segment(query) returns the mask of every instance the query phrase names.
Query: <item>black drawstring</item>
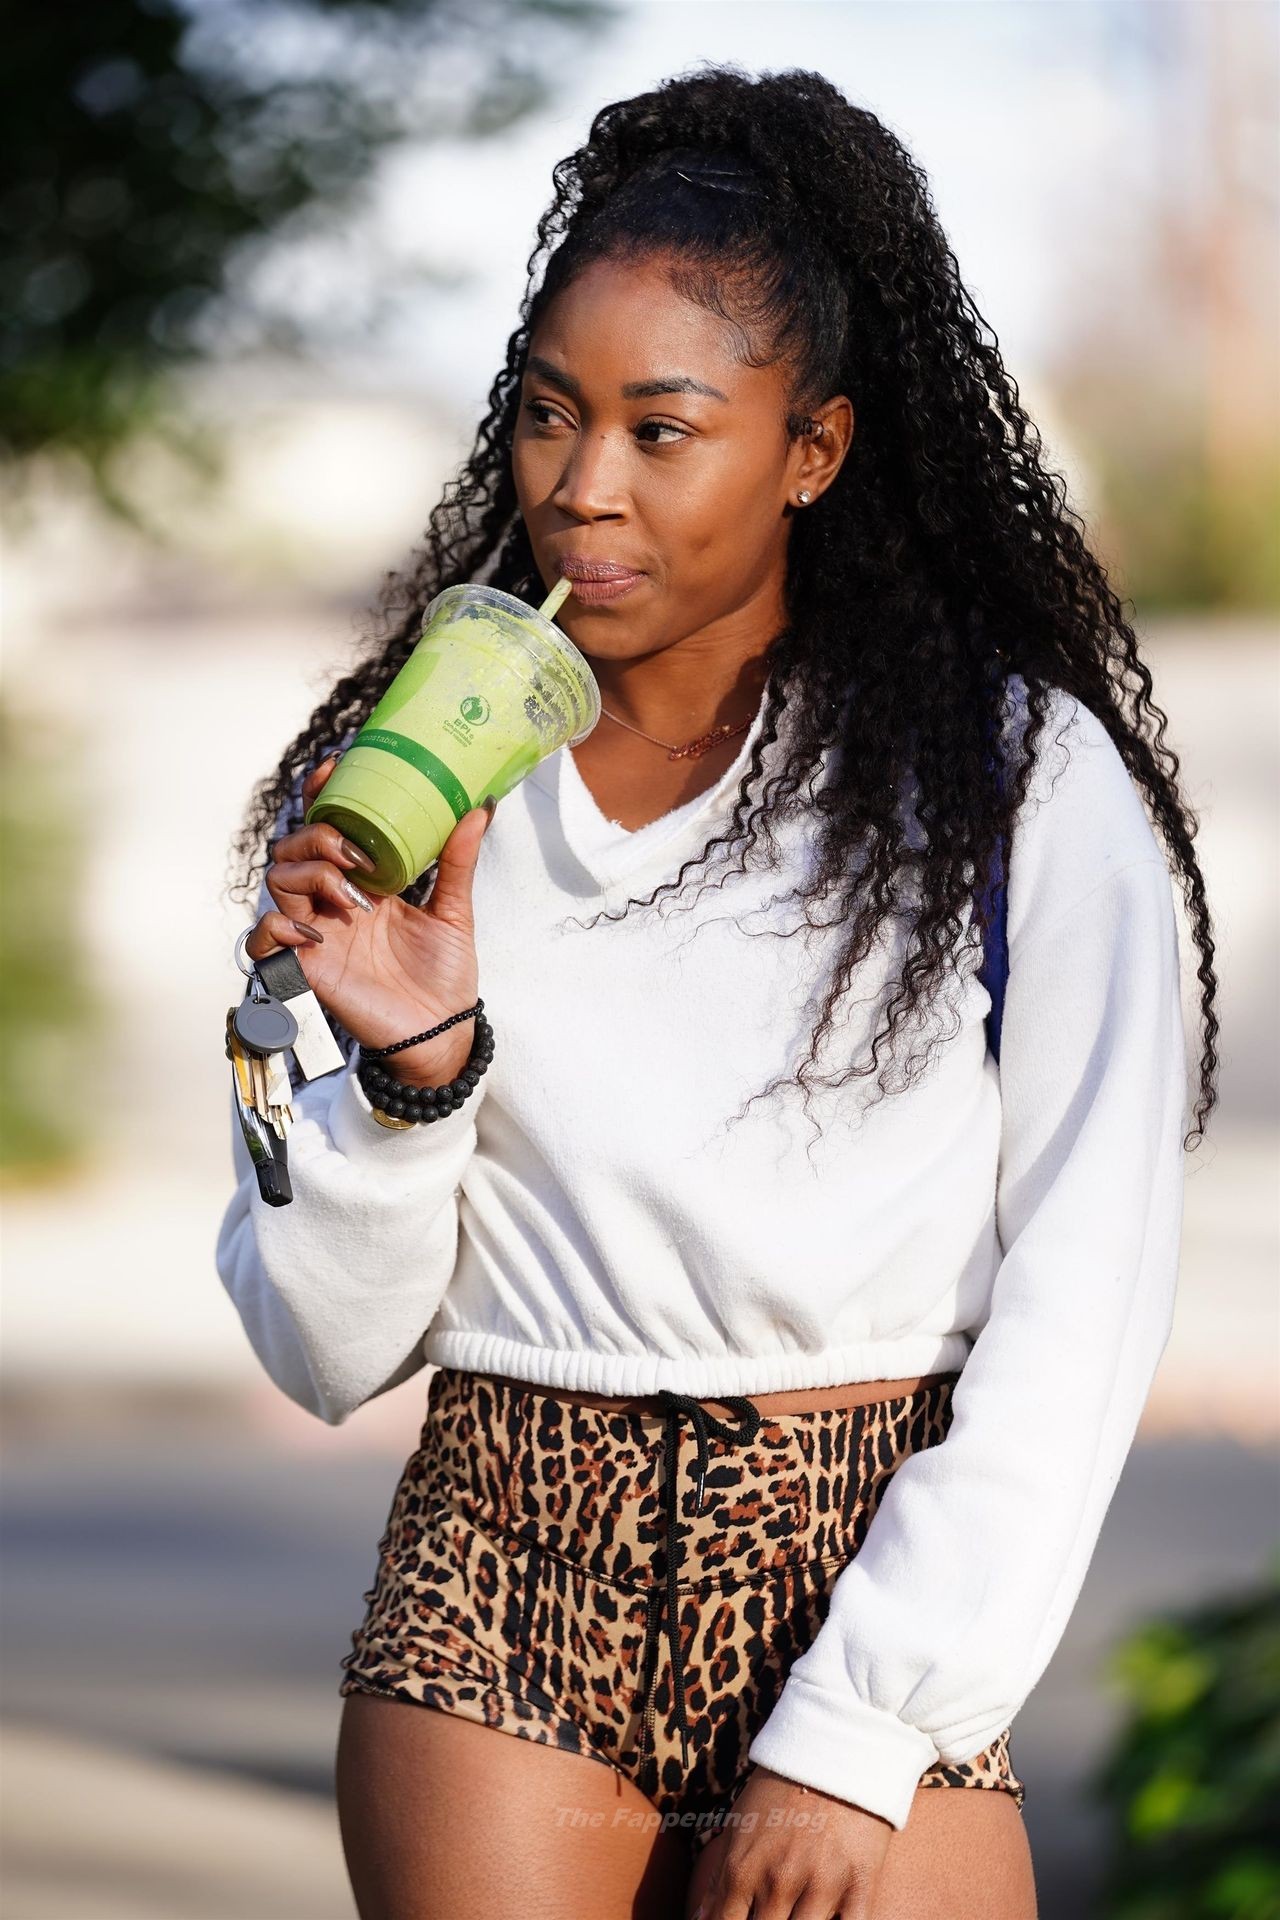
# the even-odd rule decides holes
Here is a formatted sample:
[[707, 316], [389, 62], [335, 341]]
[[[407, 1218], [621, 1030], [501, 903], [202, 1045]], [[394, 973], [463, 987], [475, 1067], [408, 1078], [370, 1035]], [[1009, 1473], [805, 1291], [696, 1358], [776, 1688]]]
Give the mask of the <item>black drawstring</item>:
[[655, 1395], [663, 1408], [666, 1421], [666, 1435], [664, 1469], [667, 1504], [667, 1592], [666, 1623], [673, 1678], [676, 1713], [681, 1732], [682, 1764], [687, 1767], [689, 1729], [685, 1703], [685, 1687], [677, 1619], [677, 1585], [679, 1558], [679, 1484], [677, 1468], [678, 1422], [681, 1411], [689, 1413], [698, 1441], [698, 1467], [696, 1489], [696, 1512], [701, 1513], [708, 1454], [707, 1433], [732, 1443], [749, 1443], [755, 1436], [763, 1416], [750, 1399], [726, 1396], [719, 1403], [738, 1411], [742, 1423], [736, 1428], [707, 1412], [699, 1400], [663, 1389]]

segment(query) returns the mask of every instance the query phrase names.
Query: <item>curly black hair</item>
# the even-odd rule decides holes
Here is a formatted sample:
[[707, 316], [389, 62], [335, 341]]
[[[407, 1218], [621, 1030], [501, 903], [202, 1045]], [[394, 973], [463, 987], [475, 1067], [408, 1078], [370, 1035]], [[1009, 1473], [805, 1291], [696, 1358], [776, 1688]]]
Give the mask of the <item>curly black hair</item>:
[[[1065, 692], [1098, 716], [1141, 792], [1179, 876], [1196, 945], [1204, 1032], [1194, 1144], [1217, 1100], [1214, 944], [1203, 878], [1192, 849], [1198, 821], [1178, 789], [1178, 766], [1133, 630], [1058, 476], [1041, 465], [1041, 443], [990, 331], [963, 286], [922, 170], [880, 120], [814, 71], [749, 75], [733, 65], [706, 65], [597, 112], [586, 144], [553, 168], [554, 198], [538, 224], [520, 316], [469, 457], [448, 483], [406, 568], [385, 576], [360, 664], [337, 683], [254, 795], [236, 850], [247, 863], [241, 893], [253, 886], [278, 823], [296, 824], [302, 775], [358, 729], [416, 644], [428, 600], [447, 586], [480, 578], [529, 600], [543, 593], [515, 493], [511, 455], [528, 344], [548, 304], [592, 258], [660, 256], [677, 288], [735, 324], [745, 360], [785, 363], [792, 404], [788, 432], [808, 431], [810, 409], [838, 392], [852, 400], [858, 428], [841, 470], [814, 509], [793, 521], [787, 554], [786, 625], [769, 646], [763, 723], [727, 827], [638, 906], [651, 906], [717, 851], [740, 853], [740, 872], [775, 819], [802, 806], [814, 815], [816, 846], [805, 904], [830, 897], [846, 935], [798, 1083], [805, 1087], [839, 1000], [906, 891], [912, 906], [906, 962], [866, 1061], [837, 1083], [874, 1073], [899, 1028], [934, 996], [983, 929], [973, 890], [1012, 828], [1051, 702]], [[1024, 727], [1002, 796], [991, 779], [987, 741], [1004, 726], [1013, 681], [1025, 691]], [[789, 758], [752, 802], [785, 710]], [[920, 836], [901, 819], [900, 782], [910, 772]], [[834, 745], [833, 775], [813, 795], [809, 777]], [[405, 897], [420, 903], [433, 881], [431, 868]], [[709, 163], [725, 170], [719, 182], [699, 178]]]

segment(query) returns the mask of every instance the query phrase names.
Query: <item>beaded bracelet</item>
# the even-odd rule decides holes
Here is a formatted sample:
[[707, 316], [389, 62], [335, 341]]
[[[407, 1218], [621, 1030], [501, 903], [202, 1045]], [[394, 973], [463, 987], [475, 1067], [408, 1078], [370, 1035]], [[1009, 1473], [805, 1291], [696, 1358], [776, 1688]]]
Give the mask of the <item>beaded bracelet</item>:
[[387, 1046], [379, 1048], [360, 1047], [364, 1059], [381, 1059], [412, 1047], [438, 1035], [464, 1020], [482, 1013], [484, 1005], [483, 998], [478, 998], [474, 1005], [449, 1017], [434, 1027]]
[[397, 1079], [377, 1062], [380, 1057], [418, 1043], [418, 1037], [366, 1054], [362, 1046], [356, 1077], [369, 1099], [376, 1118], [388, 1125], [401, 1127], [430, 1123], [455, 1111], [474, 1090], [494, 1054], [494, 1030], [482, 1010], [467, 1010], [466, 1014], [456, 1015], [424, 1037], [429, 1037], [474, 1012], [476, 1029], [470, 1054], [462, 1071], [451, 1081], [436, 1087], [417, 1087]]

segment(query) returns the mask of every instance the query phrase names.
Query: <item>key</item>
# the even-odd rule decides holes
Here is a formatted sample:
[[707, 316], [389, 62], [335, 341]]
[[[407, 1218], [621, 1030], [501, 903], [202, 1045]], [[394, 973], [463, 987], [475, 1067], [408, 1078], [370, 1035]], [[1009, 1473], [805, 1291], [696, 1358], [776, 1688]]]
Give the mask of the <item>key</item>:
[[267, 1085], [266, 1098], [269, 1116], [274, 1121], [279, 1117], [287, 1127], [292, 1118], [291, 1106], [292, 1086], [285, 1057], [282, 1053], [273, 1055], [265, 1060], [264, 1066]]
[[262, 1115], [281, 1139], [286, 1139], [293, 1119], [293, 1112], [290, 1102], [292, 1090], [283, 1056], [275, 1056], [275, 1062], [265, 1061], [263, 1065], [267, 1081], [266, 1090], [266, 1104]]
[[265, 1060], [261, 1055], [250, 1053], [248, 1057], [253, 1089], [252, 1105], [263, 1119], [269, 1120]]
[[249, 1058], [240, 1044], [234, 1030], [234, 1016], [236, 1009], [231, 1007], [227, 1014], [227, 1041], [226, 1050], [227, 1058], [231, 1061], [239, 1098], [251, 1106], [253, 1102], [254, 1089], [248, 1062]]

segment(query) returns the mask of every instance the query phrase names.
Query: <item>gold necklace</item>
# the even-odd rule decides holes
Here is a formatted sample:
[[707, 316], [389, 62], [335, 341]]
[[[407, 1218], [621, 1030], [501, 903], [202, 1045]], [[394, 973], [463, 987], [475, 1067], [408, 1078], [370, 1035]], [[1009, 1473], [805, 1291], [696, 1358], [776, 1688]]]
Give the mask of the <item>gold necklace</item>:
[[751, 718], [737, 726], [721, 725], [681, 746], [676, 746], [660, 740], [614, 715], [602, 707], [601, 712], [608, 718], [649, 740], [667, 749], [668, 760], [676, 760], [686, 757], [699, 757], [711, 748], [724, 740], [746, 732], [752, 724]]

